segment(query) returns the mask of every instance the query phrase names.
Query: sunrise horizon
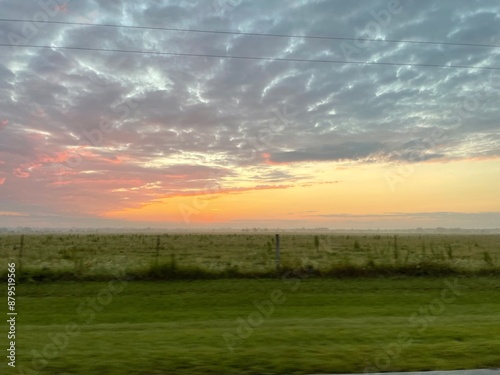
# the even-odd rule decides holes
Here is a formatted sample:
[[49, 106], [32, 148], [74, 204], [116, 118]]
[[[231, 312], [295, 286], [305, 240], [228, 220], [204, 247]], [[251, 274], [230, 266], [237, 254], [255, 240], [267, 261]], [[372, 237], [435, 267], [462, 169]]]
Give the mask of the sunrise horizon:
[[[500, 137], [498, 131], [498, 49], [494, 48], [495, 34], [489, 27], [498, 16], [493, 5], [470, 10], [469, 3], [448, 3], [438, 12], [424, 5], [397, 1], [374, 3], [372, 10], [360, 3], [298, 1], [291, 7], [243, 2], [236, 7], [200, 3], [196, 10], [183, 3], [158, 5], [145, 9], [123, 5], [129, 21], [121, 22], [112, 5], [97, 12], [91, 6], [71, 2], [49, 12], [46, 23], [35, 20], [27, 25], [14, 19], [0, 23], [12, 44], [0, 67], [2, 106], [0, 121], [0, 227], [11, 227], [204, 226], [281, 226], [383, 229], [438, 227], [473, 229], [500, 227]], [[450, 40], [431, 32], [434, 26], [444, 29]], [[335, 13], [342, 22], [330, 23], [329, 15]], [[413, 24], [416, 13], [422, 22]]]

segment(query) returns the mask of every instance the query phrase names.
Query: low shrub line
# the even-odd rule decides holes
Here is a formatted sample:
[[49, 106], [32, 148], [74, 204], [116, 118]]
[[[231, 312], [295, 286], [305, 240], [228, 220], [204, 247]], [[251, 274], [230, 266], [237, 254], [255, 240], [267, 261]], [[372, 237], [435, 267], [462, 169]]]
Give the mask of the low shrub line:
[[[311, 267], [293, 267], [285, 265], [278, 272], [274, 270], [264, 271], [242, 271], [235, 267], [231, 267], [221, 270], [211, 270], [195, 266], [179, 266], [172, 262], [166, 263], [154, 263], [144, 269], [124, 272], [123, 278], [127, 280], [179, 280], [222, 279], [276, 278], [291, 273], [308, 277], [327, 278], [389, 277], [394, 276], [422, 277], [459, 276], [500, 276], [500, 267], [488, 267], [472, 270], [442, 263], [424, 262], [409, 264], [385, 264], [377, 265], [371, 262], [364, 265], [345, 264], [341, 265], [333, 265], [329, 268], [321, 269], [315, 269]], [[87, 274], [83, 272], [76, 273], [70, 269], [31, 268], [25, 267], [16, 275], [19, 283], [34, 282], [67, 281], [105, 281], [116, 279], [116, 275], [110, 273], [94, 274]], [[7, 281], [7, 274], [5, 271], [1, 276], [2, 280]]]

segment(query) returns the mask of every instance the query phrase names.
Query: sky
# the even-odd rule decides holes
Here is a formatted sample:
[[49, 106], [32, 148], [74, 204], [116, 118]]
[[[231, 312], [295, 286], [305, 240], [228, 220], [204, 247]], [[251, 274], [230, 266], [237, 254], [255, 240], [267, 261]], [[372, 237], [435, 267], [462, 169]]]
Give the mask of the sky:
[[[19, 22], [0, 21], [0, 227], [55, 227], [262, 228], [403, 229], [410, 228], [500, 228], [500, 26], [500, 4], [495, 0], [229, 0], [107, 1], [45, 0], [37, 2], [2, 0], [2, 18], [23, 20]], [[127, 25], [144, 28], [95, 27], [70, 23]], [[33, 48], [26, 45], [82, 48], [78, 49]], [[165, 30], [161, 28], [220, 32], [216, 33]], [[123, 50], [176, 54], [128, 53]], [[329, 38], [302, 38], [289, 36], [317, 36]], [[44, 21], [66, 22], [71, 24], [49, 24]]]

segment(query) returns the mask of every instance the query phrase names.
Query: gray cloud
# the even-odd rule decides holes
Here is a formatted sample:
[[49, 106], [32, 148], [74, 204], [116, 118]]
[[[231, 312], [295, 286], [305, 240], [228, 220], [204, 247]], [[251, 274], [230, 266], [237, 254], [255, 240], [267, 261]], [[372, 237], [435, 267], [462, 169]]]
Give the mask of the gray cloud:
[[348, 159], [351, 160], [356, 160], [361, 159], [373, 154], [382, 148], [382, 145], [377, 143], [357, 142], [349, 142], [341, 144], [337, 146], [330, 146], [307, 150], [276, 153], [272, 155], [271, 161], [280, 163], [285, 162], [308, 161], [340, 161]]
[[[0, 71], [0, 124], [0, 151], [0, 177], [7, 180], [0, 188], [5, 199], [33, 204], [43, 198], [54, 204], [54, 210], [68, 210], [75, 195], [89, 201], [89, 211], [97, 212], [103, 199], [110, 203], [105, 208], [119, 207], [123, 201], [112, 182], [122, 184], [124, 189], [146, 185], [153, 186], [141, 198], [148, 199], [184, 190], [200, 189], [214, 179], [237, 178], [237, 168], [259, 168], [264, 172], [255, 174], [255, 185], [303, 178], [290, 172], [275, 172], [261, 155], [269, 153], [269, 161], [280, 163], [348, 160], [369, 162], [445, 160], [500, 156], [499, 124], [500, 108], [498, 104], [500, 89], [497, 71], [235, 60], [62, 50], [15, 49], [4, 48]], [[222, 6], [216, 1], [163, 1], [156, 4], [73, 0], [51, 20], [127, 24], [265, 33], [323, 35], [357, 37], [367, 23], [374, 21], [373, 13], [387, 9], [387, 1], [289, 1], [285, 8], [281, 2], [243, 1], [237, 7]], [[36, 25], [37, 32], [29, 38], [29, 43], [116, 49], [152, 50], [188, 53], [345, 60], [341, 41], [311, 40], [137, 30], [55, 25]], [[500, 44], [499, 18], [500, 8], [495, 0], [442, 0], [437, 7], [431, 0], [401, 1], [401, 13], [392, 16], [388, 25], [379, 28], [379, 38], [491, 44]], [[351, 55], [353, 61], [500, 66], [499, 49], [457, 46], [373, 43]], [[8, 0], [3, 3], [4, 18], [31, 18], [40, 9], [27, 3]], [[52, 165], [63, 163], [64, 155], [81, 158], [81, 163], [67, 172], [63, 186]], [[0, 36], [5, 44], [13, 33], [22, 35], [24, 25], [0, 22]], [[112, 124], [97, 147], [86, 135], [105, 120]], [[174, 174], [189, 176], [183, 183], [167, 177]], [[98, 197], [92, 188], [102, 183]], [[201, 171], [226, 171], [215, 175]], [[134, 108], [123, 106], [133, 101]]]

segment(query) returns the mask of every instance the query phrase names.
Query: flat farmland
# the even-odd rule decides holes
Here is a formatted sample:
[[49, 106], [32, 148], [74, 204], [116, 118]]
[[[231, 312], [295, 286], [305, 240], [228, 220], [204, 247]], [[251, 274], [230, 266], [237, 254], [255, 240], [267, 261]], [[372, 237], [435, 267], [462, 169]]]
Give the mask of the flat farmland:
[[[0, 235], [0, 257], [19, 260], [27, 277], [52, 278], [64, 277], [97, 278], [120, 272], [137, 278], [160, 277], [168, 278], [174, 271], [186, 278], [203, 278], [233, 276], [238, 277], [270, 276], [276, 271], [274, 234], [163, 234], [159, 235], [125, 234], [51, 234], [47, 235], [9, 235]], [[283, 233], [281, 237], [281, 266], [283, 270], [299, 270], [310, 275], [329, 276], [353, 274], [357, 276], [392, 273], [429, 274], [434, 275], [448, 272], [467, 273], [498, 273], [500, 262], [500, 235], [310, 235]]]

